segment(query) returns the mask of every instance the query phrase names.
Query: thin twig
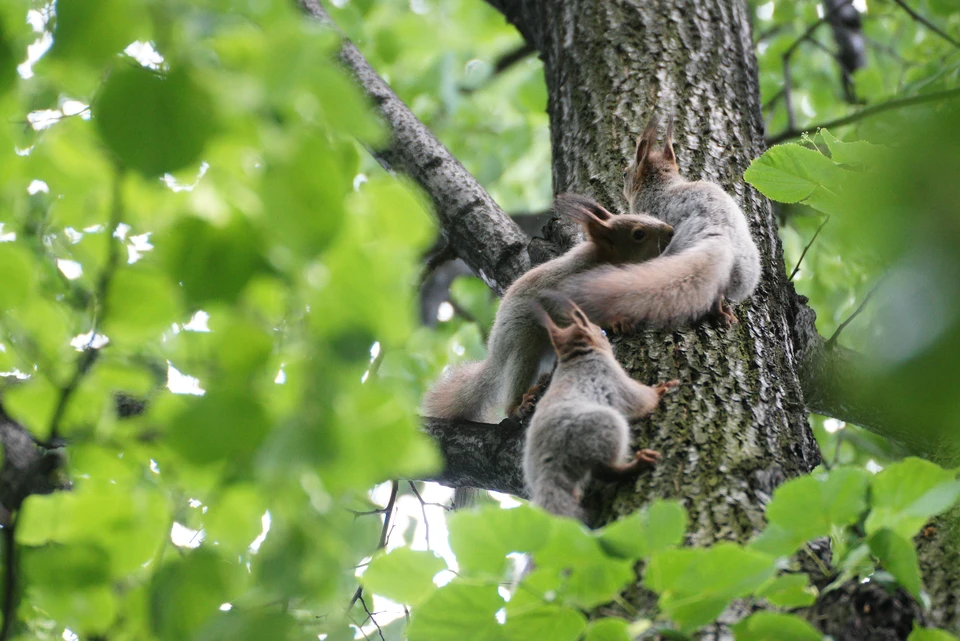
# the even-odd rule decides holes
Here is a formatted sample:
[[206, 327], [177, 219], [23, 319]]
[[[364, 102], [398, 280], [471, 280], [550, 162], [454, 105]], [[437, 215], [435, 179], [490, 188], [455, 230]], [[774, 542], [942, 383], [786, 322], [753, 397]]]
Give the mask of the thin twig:
[[926, 18], [919, 14], [911, 8], [902, 0], [892, 0], [912, 17], [916, 21], [922, 24], [955, 47], [960, 48], [960, 41], [955, 39]]
[[790, 70], [790, 56], [785, 53], [782, 62], [784, 78], [783, 92], [784, 104], [786, 112], [788, 129], [795, 129], [795, 113], [791, 97], [792, 93], [792, 78]]
[[427, 549], [430, 549], [429, 524], [425, 508], [426, 508], [426, 504], [416, 487], [413, 481], [407, 481], [412, 491], [421, 504], [421, 509], [425, 532], [425, 538]]
[[819, 226], [810, 240], [802, 252], [795, 267], [792, 271], [788, 279], [791, 282], [797, 273], [808, 251], [830, 218], [828, 214]]
[[529, 44], [525, 43], [499, 56], [495, 62], [491, 75], [476, 86], [462, 86], [460, 89], [461, 93], [468, 94], [472, 93], [480, 89], [489, 84], [492, 80], [529, 56], [536, 53], [536, 48]]
[[842, 64], [839, 54], [812, 36], [807, 36], [805, 40], [830, 56], [833, 60], [839, 64]]
[[782, 98], [784, 94], [784, 90], [785, 89], [781, 88], [763, 104], [761, 108], [762, 112], [766, 112]]
[[802, 129], [788, 129], [767, 140], [768, 147], [798, 137], [805, 132], [825, 128], [829, 129], [853, 123], [865, 118], [887, 111], [924, 103], [951, 99], [960, 96], [960, 87], [948, 90], [893, 100], [866, 107], [852, 114], [826, 122], [806, 127]]
[[111, 214], [107, 234], [109, 232], [107, 261], [100, 275], [95, 292], [93, 319], [91, 325], [90, 338], [78, 360], [77, 365], [70, 380], [60, 391], [60, 395], [49, 425], [48, 447], [55, 447], [59, 436], [60, 423], [67, 408], [70, 399], [87, 373], [98, 358], [100, 351], [93, 347], [99, 329], [102, 325], [106, 310], [106, 298], [108, 290], [119, 261], [121, 242], [115, 242], [113, 235], [122, 220], [123, 211], [122, 188], [124, 170], [118, 166], [114, 169]]
[[5, 587], [4, 592], [2, 609], [3, 619], [2, 628], [0, 628], [0, 641], [6, 641], [10, 637], [11, 631], [16, 620], [18, 580], [17, 571], [16, 526], [19, 514], [12, 516], [9, 524], [3, 528], [3, 545], [5, 565], [4, 582]]
[[379, 625], [375, 618], [366, 605], [365, 601], [361, 595], [359, 598], [361, 604], [369, 620], [373, 623], [377, 630], [380, 637], [381, 641], [385, 641], [382, 630]]
[[[376, 550], [385, 548], [388, 536], [389, 528], [400, 484], [396, 481], [392, 481], [391, 493], [387, 505], [383, 508], [384, 520], [380, 538]], [[363, 590], [362, 585], [357, 588], [346, 609], [348, 612], [357, 601], [362, 599], [362, 594]]]
[[826, 342], [827, 347], [831, 347], [836, 344], [836, 342], [840, 334], [843, 330], [848, 325], [861, 313], [868, 303], [871, 298], [883, 282], [882, 276], [866, 295], [861, 303], [851, 315], [844, 321], [840, 324], [832, 336]]
[[446, 239], [441, 237], [440, 242], [440, 247], [425, 258], [424, 266], [419, 277], [419, 283], [422, 285], [437, 268], [443, 264], [451, 260], [455, 260], [457, 256], [453, 247]]
[[803, 42], [811, 38], [813, 33], [821, 26], [827, 23], [832, 15], [848, 5], [852, 4], [853, 0], [845, 0], [845, 1], [824, 11], [824, 15], [812, 24], [785, 50], [782, 56], [784, 79], [783, 94], [788, 123], [788, 130], [795, 130], [795, 114], [791, 99], [792, 77], [790, 72], [791, 58]]

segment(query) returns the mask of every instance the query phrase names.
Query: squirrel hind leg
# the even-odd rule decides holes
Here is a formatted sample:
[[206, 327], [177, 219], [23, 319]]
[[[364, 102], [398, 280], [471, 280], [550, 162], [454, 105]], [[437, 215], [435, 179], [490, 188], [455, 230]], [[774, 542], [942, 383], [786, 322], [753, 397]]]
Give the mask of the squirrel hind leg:
[[508, 416], [522, 422], [534, 413], [537, 404], [544, 394], [549, 385], [552, 375], [549, 371], [540, 376], [536, 383], [524, 394], [520, 403], [514, 407], [508, 408]]
[[739, 323], [738, 319], [734, 313], [732, 308], [725, 298], [721, 296], [716, 301], [711, 311], [723, 326], [728, 327]]
[[660, 453], [654, 450], [648, 449], [642, 449], [636, 452], [634, 460], [626, 464], [604, 463], [597, 464], [593, 469], [593, 476], [599, 480], [611, 482], [623, 480], [635, 476], [640, 473], [645, 469], [655, 467], [658, 462], [662, 458]]

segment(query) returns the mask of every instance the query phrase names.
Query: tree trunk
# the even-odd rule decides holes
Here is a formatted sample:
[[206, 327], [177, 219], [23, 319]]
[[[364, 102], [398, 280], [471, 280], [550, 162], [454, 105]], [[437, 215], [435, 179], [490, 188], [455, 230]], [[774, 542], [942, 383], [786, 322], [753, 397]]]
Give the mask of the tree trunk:
[[[664, 459], [656, 470], [628, 487], [591, 487], [584, 500], [593, 524], [602, 524], [656, 497], [681, 499], [691, 517], [688, 544], [703, 546], [722, 540], [748, 541], [764, 527], [764, 507], [774, 488], [784, 480], [811, 470], [821, 459], [807, 421], [802, 384], [807, 353], [821, 342], [812, 329], [813, 316], [786, 278], [777, 227], [769, 202], [741, 180], [745, 168], [764, 151], [764, 135], [747, 3], [724, 0], [525, 0], [490, 0], [540, 52], [544, 62], [553, 145], [553, 177], [556, 192], [571, 191], [591, 195], [610, 208], [624, 209], [621, 173], [634, 151], [635, 140], [652, 112], [675, 117], [675, 146], [682, 175], [720, 183], [741, 204], [762, 255], [763, 279], [753, 298], [736, 308], [739, 324], [725, 329], [707, 320], [696, 327], [677, 331], [647, 331], [613, 341], [618, 358], [635, 377], [647, 383], [677, 378], [682, 385], [638, 431], [636, 445], [661, 450]], [[908, 598], [854, 583], [830, 594], [809, 611], [814, 625], [839, 639], [904, 638], [921, 610]], [[640, 616], [654, 615], [655, 602], [639, 585], [625, 596]], [[563, 250], [576, 240], [570, 226], [556, 225], [551, 239]], [[704, 628], [700, 638], [732, 638], [727, 624]], [[928, 589], [952, 587], [956, 581], [927, 573]], [[956, 608], [955, 597], [933, 595], [933, 602]], [[744, 613], [735, 606], [721, 620], [734, 621]], [[949, 626], [957, 620], [952, 611], [935, 623]], [[944, 558], [943, 546], [933, 556]]]

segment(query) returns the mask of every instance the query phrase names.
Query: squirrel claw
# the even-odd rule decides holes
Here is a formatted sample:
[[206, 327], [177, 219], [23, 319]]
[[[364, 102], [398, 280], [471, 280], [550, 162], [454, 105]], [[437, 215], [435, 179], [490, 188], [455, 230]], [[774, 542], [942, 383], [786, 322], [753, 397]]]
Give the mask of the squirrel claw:
[[511, 408], [508, 412], [508, 416], [522, 423], [534, 413], [537, 404], [549, 385], [551, 377], [551, 373], [544, 373], [538, 380], [523, 396], [518, 406]]
[[677, 379], [655, 385], [654, 389], [658, 395], [661, 399], [668, 391], [675, 388], [679, 386], [680, 383]]
[[623, 335], [631, 332], [633, 328], [632, 324], [626, 320], [615, 320], [610, 322], [609, 327], [612, 333], [619, 335]]
[[652, 467], [656, 465], [663, 456], [657, 451], [649, 449], [641, 449], [635, 453], [636, 461], [644, 465]]
[[715, 306], [715, 312], [721, 324], [727, 327], [737, 324], [739, 321], [737, 317], [734, 313], [729, 303], [724, 298], [719, 298]]

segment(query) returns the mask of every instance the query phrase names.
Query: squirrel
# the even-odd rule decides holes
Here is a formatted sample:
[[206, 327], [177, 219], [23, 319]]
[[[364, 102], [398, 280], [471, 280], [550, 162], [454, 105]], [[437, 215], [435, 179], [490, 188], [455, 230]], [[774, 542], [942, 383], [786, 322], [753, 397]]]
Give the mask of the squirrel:
[[520, 406], [526, 391], [534, 384], [543, 362], [550, 362], [553, 354], [547, 334], [530, 307], [531, 302], [558, 288], [572, 276], [595, 269], [599, 266], [641, 262], [657, 257], [671, 241], [673, 230], [669, 224], [645, 214], [614, 215], [593, 200], [573, 194], [562, 194], [556, 198], [555, 210], [581, 224], [587, 239], [566, 253], [531, 270], [515, 281], [504, 295], [489, 336], [487, 359], [456, 366], [437, 381], [425, 395], [422, 404], [422, 414], [437, 418], [458, 419], [489, 423], [496, 421], [498, 412], [506, 408], [506, 414], [511, 417]]
[[633, 380], [616, 361], [610, 344], [600, 327], [590, 321], [581, 309], [571, 302], [568, 311], [572, 324], [564, 328], [558, 327], [542, 307], [534, 303], [532, 308], [547, 331], [557, 356], [557, 365], [549, 386], [536, 407], [527, 432], [523, 456], [524, 477], [533, 503], [554, 514], [582, 519], [583, 515], [579, 503], [583, 484], [588, 473], [603, 480], [616, 480], [627, 477], [656, 464], [661, 455], [653, 450], [641, 449], [626, 463], [630, 438], [629, 421], [644, 417], [653, 412], [666, 392], [680, 384], [676, 380], [650, 387]]
[[631, 212], [642, 210], [673, 226], [675, 232], [671, 243], [658, 259], [636, 265], [605, 266], [569, 279], [558, 288], [558, 293], [575, 301], [595, 323], [622, 332], [641, 324], [658, 327], [672, 327], [695, 321], [711, 312], [720, 316], [727, 325], [738, 322], [726, 300], [737, 302], [751, 296], [758, 283], [761, 271], [759, 253], [750, 233], [745, 216], [732, 197], [716, 184], [704, 181], [689, 181], [680, 175], [673, 146], [673, 119], [668, 120], [663, 150], [653, 150], [657, 137], [657, 118], [654, 114], [638, 141], [634, 157], [624, 173], [624, 194]]

